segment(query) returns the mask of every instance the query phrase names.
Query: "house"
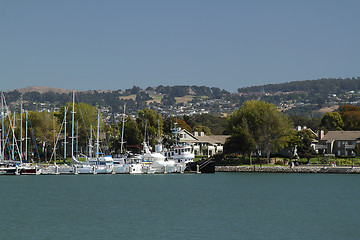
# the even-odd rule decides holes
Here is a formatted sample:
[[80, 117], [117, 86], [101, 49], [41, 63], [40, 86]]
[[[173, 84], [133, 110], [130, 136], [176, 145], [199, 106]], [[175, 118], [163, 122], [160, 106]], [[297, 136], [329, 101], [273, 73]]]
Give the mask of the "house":
[[223, 146], [226, 140], [229, 136], [230, 135], [205, 135], [204, 132], [194, 132], [193, 134], [188, 131], [184, 129], [180, 129], [178, 135], [179, 133], [179, 143], [182, 144], [188, 144], [192, 146], [195, 155], [213, 156], [214, 155], [218, 153], [222, 153], [223, 151]]
[[360, 131], [330, 131], [321, 138], [316, 146], [316, 150], [317, 150], [319, 154], [333, 154], [336, 156], [355, 156], [356, 152], [355, 153], [356, 146], [360, 144]]

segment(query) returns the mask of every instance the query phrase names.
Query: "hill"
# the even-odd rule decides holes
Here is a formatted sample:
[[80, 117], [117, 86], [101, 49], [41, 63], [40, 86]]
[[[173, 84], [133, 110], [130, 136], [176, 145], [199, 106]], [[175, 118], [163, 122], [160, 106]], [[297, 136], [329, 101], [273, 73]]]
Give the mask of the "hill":
[[59, 88], [51, 87], [33, 86], [29, 86], [31, 87], [28, 87], [16, 90], [23, 94], [25, 93], [32, 92], [38, 92], [42, 94], [48, 92], [52, 92], [58, 94], [67, 93], [71, 93], [73, 90]]
[[[326, 79], [299, 81], [277, 84], [270, 84], [237, 89], [239, 93], [230, 93], [217, 87], [195, 86], [161, 86], [142, 89], [136, 86], [130, 89], [110, 91], [76, 91], [76, 102], [81, 102], [101, 108], [104, 115], [113, 120], [122, 113], [125, 103], [127, 113], [136, 115], [139, 110], [148, 108], [153, 109], [164, 115], [192, 115], [209, 113], [220, 116], [225, 116], [240, 107], [245, 100], [262, 100], [276, 105], [278, 109], [288, 114], [316, 118], [320, 117], [327, 111], [331, 111], [344, 104], [360, 105], [360, 77], [348, 79]], [[26, 88], [7, 92], [6, 96], [7, 104], [13, 109], [18, 109], [22, 97], [24, 104], [24, 108], [28, 110], [42, 110], [54, 111], [72, 100], [72, 90], [58, 88], [34, 86]]]
[[346, 91], [360, 91], [360, 77], [355, 78], [348, 78], [344, 79], [340, 78], [337, 79], [333, 78], [325, 78], [314, 80], [296, 81], [278, 84], [269, 84], [260, 86], [256, 86], [241, 88], [237, 89], [239, 93], [257, 93], [261, 92], [265, 93], [286, 92], [303, 92], [328, 93], [326, 94], [335, 93], [340, 93]]

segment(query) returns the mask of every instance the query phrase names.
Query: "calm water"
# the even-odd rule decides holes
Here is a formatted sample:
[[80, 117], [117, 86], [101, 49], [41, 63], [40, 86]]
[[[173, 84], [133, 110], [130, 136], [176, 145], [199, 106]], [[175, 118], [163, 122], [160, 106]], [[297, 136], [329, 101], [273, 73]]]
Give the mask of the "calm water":
[[360, 175], [302, 174], [216, 173], [217, 174], [151, 175], [101, 175], [55, 176], [1, 176], [0, 239], [360, 239]]

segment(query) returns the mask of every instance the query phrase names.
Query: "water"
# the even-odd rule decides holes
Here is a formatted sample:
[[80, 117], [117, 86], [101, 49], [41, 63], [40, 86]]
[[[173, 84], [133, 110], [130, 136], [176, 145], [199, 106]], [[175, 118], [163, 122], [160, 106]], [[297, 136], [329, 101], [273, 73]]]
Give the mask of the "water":
[[217, 173], [213, 174], [135, 175], [21, 176], [1, 176], [0, 239], [360, 239], [360, 175], [308, 174], [271, 174], [249, 173]]

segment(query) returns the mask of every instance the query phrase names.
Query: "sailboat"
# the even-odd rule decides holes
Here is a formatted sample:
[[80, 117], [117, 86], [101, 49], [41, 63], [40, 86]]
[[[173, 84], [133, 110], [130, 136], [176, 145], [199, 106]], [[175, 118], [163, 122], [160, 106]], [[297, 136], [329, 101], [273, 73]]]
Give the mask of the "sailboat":
[[[112, 156], [108, 155], [106, 155], [100, 152], [99, 136], [100, 126], [100, 112], [98, 109], [97, 124], [97, 129], [96, 150], [96, 154], [95, 158], [91, 156], [92, 155], [86, 157], [86, 161], [84, 162], [77, 160], [73, 153], [73, 139], [72, 142], [72, 161], [75, 171], [75, 173], [91, 173], [95, 174], [102, 173], [111, 173], [113, 170], [113, 161]], [[74, 138], [73, 135], [73, 129], [72, 132], [72, 139]], [[73, 101], [73, 108], [74, 106], [74, 99]], [[90, 142], [90, 146], [92, 147], [91, 144]], [[73, 110], [73, 114], [74, 116], [74, 112]]]
[[[4, 122], [5, 114], [4, 110], [5, 98], [4, 94], [1, 91], [1, 121], [2, 129], [1, 133], [0, 154], [0, 174], [14, 175], [27, 174], [36, 174], [38, 171], [37, 166], [34, 166], [26, 164], [22, 161], [22, 145], [20, 150], [16, 140], [15, 131], [15, 111], [13, 117], [13, 123], [8, 113], [9, 121], [9, 129], [12, 133], [12, 145], [9, 141], [9, 136], [6, 130]], [[5, 153], [6, 145], [9, 152], [9, 160], [5, 160]], [[18, 160], [15, 159], [15, 149], [19, 153]], [[22, 113], [22, 105], [21, 107], [21, 115]], [[22, 133], [22, 127], [21, 129], [21, 135]], [[21, 118], [22, 121], [22, 115]]]
[[126, 105], [125, 103], [122, 121], [121, 137], [120, 146], [120, 154], [116, 154], [113, 158], [113, 162], [114, 164], [113, 168], [113, 172], [117, 174], [141, 173], [142, 173], [142, 169], [141, 158], [139, 155], [132, 154], [124, 151], [124, 128], [126, 113]]

